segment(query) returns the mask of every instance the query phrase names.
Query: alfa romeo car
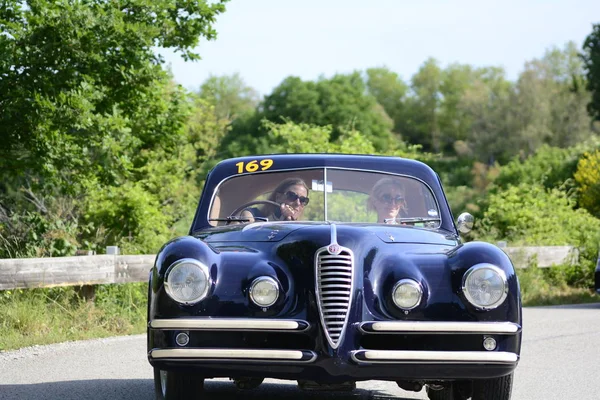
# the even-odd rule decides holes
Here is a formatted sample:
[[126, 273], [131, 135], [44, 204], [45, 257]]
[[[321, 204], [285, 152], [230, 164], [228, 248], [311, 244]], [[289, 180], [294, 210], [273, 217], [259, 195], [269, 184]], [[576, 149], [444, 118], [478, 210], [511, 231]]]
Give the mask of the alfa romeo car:
[[501, 249], [489, 243], [463, 240], [460, 235], [473, 227], [473, 216], [463, 212], [455, 221], [437, 173], [423, 162], [395, 157], [360, 155], [296, 154], [246, 157], [221, 161], [209, 173], [188, 235], [171, 240], [159, 250], [149, 280], [147, 357], [154, 370], [156, 396], [160, 399], [202, 398], [204, 380], [229, 377], [240, 390], [256, 388], [266, 377], [297, 381], [300, 390], [354, 390], [357, 381], [381, 380], [395, 382], [403, 391], [425, 391], [430, 399], [507, 400], [511, 395], [513, 375], [521, 354], [522, 313], [519, 283], [510, 259]]

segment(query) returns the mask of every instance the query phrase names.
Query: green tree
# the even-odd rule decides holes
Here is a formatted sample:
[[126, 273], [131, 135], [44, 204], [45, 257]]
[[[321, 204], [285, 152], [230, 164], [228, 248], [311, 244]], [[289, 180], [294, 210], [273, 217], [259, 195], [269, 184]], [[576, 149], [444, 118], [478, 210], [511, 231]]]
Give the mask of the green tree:
[[145, 0], [115, 1], [91, 0], [83, 2], [38, 0], [29, 1], [7, 0], [0, 5], [0, 106], [0, 139], [4, 143], [0, 148], [0, 253], [9, 254], [37, 255], [44, 247], [57, 249], [48, 255], [64, 255], [77, 246], [91, 247], [103, 244], [121, 244], [126, 235], [133, 251], [156, 251], [156, 242], [145, 239], [167, 237], [173, 224], [183, 217], [197, 179], [195, 169], [200, 163], [190, 142], [203, 130], [187, 125], [191, 111], [197, 108], [181, 87], [172, 83], [171, 76], [163, 68], [163, 60], [152, 51], [155, 46], [173, 48], [189, 61], [200, 58], [193, 49], [201, 38], [212, 40], [217, 35], [212, 26], [217, 15], [224, 11], [224, 2], [159, 0], [150, 2]]
[[[200, 38], [214, 39], [216, 33], [212, 27], [215, 17], [224, 10], [223, 2], [209, 4], [205, 1], [180, 2], [173, 0], [144, 1], [134, 0], [120, 2], [93, 0], [83, 2], [38, 0], [32, 1], [6, 0], [0, 7], [0, 23], [3, 33], [0, 37], [0, 110], [0, 139], [3, 143], [0, 153], [0, 170], [20, 174], [32, 174], [59, 181], [61, 185], [70, 184], [90, 173], [103, 175], [104, 181], [113, 182], [131, 166], [133, 156], [143, 149], [170, 143], [179, 132], [185, 118], [177, 105], [184, 100], [178, 88], [166, 88], [163, 82], [169, 78], [161, 66], [163, 61], [152, 52], [153, 46], [174, 48], [187, 59], [198, 59], [193, 50]], [[165, 99], [165, 90], [171, 93]]]
[[589, 100], [588, 94], [583, 90], [583, 66], [578, 56], [574, 43], [567, 43], [564, 49], [550, 48], [541, 59], [535, 59], [527, 63], [517, 82], [513, 104], [517, 107], [513, 108], [515, 127], [519, 141], [519, 146], [523, 151], [525, 156], [531, 154], [544, 143], [556, 146], [567, 147], [585, 140], [592, 135], [590, 128], [590, 120], [585, 111], [585, 105]]
[[506, 80], [504, 70], [500, 68], [486, 68], [479, 71], [478, 77], [465, 91], [457, 106], [460, 110], [460, 114], [469, 120], [466, 137], [467, 154], [472, 152], [472, 158], [492, 166], [496, 161], [505, 162], [515, 154], [515, 141], [510, 112], [511, 98], [513, 91], [512, 84]]
[[401, 128], [401, 133], [405, 139], [414, 144], [421, 144], [425, 150], [437, 153], [441, 151], [442, 147], [441, 134], [439, 122], [439, 112], [441, 101], [440, 89], [442, 82], [442, 71], [435, 59], [430, 58], [424, 63], [416, 74], [411, 78], [411, 95], [406, 103], [404, 123]]
[[208, 103], [213, 105], [217, 118], [231, 121], [239, 117], [244, 114], [254, 111], [259, 102], [258, 95], [255, 89], [247, 85], [238, 73], [228, 76], [211, 76], [199, 87], [198, 96], [208, 101]]
[[291, 121], [280, 124], [265, 120], [263, 124], [270, 138], [269, 152], [276, 153], [331, 153], [354, 154], [377, 154], [425, 160], [428, 155], [421, 153], [419, 146], [407, 146], [402, 143], [386, 152], [378, 152], [368, 137], [355, 130], [345, 131], [336, 139], [332, 141], [333, 130], [331, 126], [320, 126], [309, 124], [297, 124]]
[[404, 103], [409, 90], [408, 86], [396, 73], [391, 71], [387, 68], [371, 68], [366, 70], [366, 85], [370, 94], [374, 96], [377, 101], [383, 108], [387, 114], [394, 122], [394, 133], [400, 133], [404, 115]]
[[600, 121], [600, 24], [593, 24], [592, 31], [587, 37], [584, 42], [583, 47], [582, 59], [584, 61], [587, 79], [587, 89], [592, 93], [592, 98], [587, 107], [590, 116], [596, 121]]
[[512, 160], [501, 168], [499, 176], [493, 181], [497, 187], [505, 189], [512, 185], [517, 185], [521, 183], [542, 185], [547, 189], [561, 189], [566, 191], [574, 187], [573, 176], [576, 170], [579, 158], [585, 150], [586, 146], [577, 146], [565, 149], [543, 145], [533, 154], [523, 161], [518, 157], [513, 158]]
[[392, 122], [386, 114], [380, 109], [374, 97], [366, 93], [366, 86], [359, 72], [347, 75], [336, 75], [328, 80], [323, 78], [315, 82], [305, 82], [295, 77], [290, 77], [286, 79], [267, 96], [261, 106], [263, 117], [270, 121], [281, 122], [283, 118], [298, 123], [304, 123], [322, 126], [332, 126], [332, 140], [339, 138], [344, 131], [357, 130], [371, 140], [377, 150], [384, 151], [391, 146], [394, 138], [391, 134]]
[[466, 91], [472, 84], [476, 78], [474, 69], [468, 65], [453, 64], [443, 70], [440, 91], [442, 98], [440, 109], [439, 121], [441, 133], [441, 144], [445, 152], [452, 150], [455, 142], [459, 140], [465, 140], [470, 122], [466, 115], [463, 115], [461, 110], [458, 106]]

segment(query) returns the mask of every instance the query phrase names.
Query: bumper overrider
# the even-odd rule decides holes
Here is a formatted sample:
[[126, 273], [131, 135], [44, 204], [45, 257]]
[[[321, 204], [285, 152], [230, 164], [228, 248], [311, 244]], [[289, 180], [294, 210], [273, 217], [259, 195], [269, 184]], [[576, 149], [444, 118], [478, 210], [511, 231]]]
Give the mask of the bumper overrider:
[[[319, 339], [319, 328], [304, 320], [245, 318], [197, 318], [154, 319], [149, 324], [149, 335], [156, 339], [150, 341], [148, 356], [151, 365], [174, 368], [183, 363], [187, 367], [195, 367], [208, 376], [228, 376], [245, 373], [285, 379], [299, 373], [308, 376], [353, 378], [357, 380], [406, 378], [417, 377], [427, 379], [451, 379], [500, 376], [511, 372], [518, 364], [521, 326], [510, 322], [367, 321], [348, 325], [347, 343], [337, 349], [331, 349]], [[267, 348], [252, 341], [241, 340], [235, 343], [228, 341], [225, 335], [237, 333], [243, 335], [253, 333], [259, 337], [263, 335], [297, 337], [297, 343], [309, 348], [289, 348], [294, 339], [284, 341], [287, 348]], [[170, 339], [182, 331], [190, 336], [213, 337], [211, 341], [191, 340], [184, 346], [179, 346]], [[404, 348], [396, 346], [385, 348], [385, 343], [412, 343], [416, 341], [422, 344], [416, 349]], [[494, 350], [485, 350], [481, 344], [486, 337], [495, 338], [499, 345]], [[366, 343], [380, 343], [371, 348]], [[460, 343], [456, 348], [452, 349], [452, 343]], [[446, 343], [437, 347], [431, 343]], [[423, 343], [420, 338], [429, 338]], [[275, 339], [266, 343], [277, 343]], [[214, 346], [221, 343], [225, 346]]]

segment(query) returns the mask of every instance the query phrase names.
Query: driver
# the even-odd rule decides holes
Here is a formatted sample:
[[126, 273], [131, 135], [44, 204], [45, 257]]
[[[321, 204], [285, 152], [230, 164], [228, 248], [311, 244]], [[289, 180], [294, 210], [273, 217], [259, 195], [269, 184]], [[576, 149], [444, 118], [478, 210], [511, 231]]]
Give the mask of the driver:
[[248, 208], [241, 213], [241, 218], [248, 218], [251, 222], [256, 217], [266, 217], [270, 221], [293, 221], [301, 219], [305, 207], [309, 202], [308, 194], [309, 190], [306, 184], [302, 179], [293, 177], [284, 179], [269, 196], [268, 200], [277, 203], [279, 207], [272, 205], [263, 205], [258, 207]]

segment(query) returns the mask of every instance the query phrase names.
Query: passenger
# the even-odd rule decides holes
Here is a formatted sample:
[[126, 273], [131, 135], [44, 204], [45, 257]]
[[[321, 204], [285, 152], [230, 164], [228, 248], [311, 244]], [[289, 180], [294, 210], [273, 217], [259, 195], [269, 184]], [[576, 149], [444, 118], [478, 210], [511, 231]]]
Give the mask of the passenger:
[[399, 224], [401, 217], [406, 215], [407, 209], [405, 198], [405, 193], [403, 185], [398, 179], [386, 177], [380, 180], [374, 185], [368, 200], [367, 206], [369, 210], [374, 210], [377, 214], [377, 223]]
[[293, 221], [301, 219], [305, 207], [309, 202], [309, 190], [305, 182], [299, 178], [287, 178], [280, 183], [271, 194], [268, 199], [269, 200], [279, 204], [279, 208], [272, 205], [264, 205], [254, 208], [245, 209], [241, 214], [241, 218], [248, 218], [251, 222], [256, 217], [268, 218], [269, 221]]

